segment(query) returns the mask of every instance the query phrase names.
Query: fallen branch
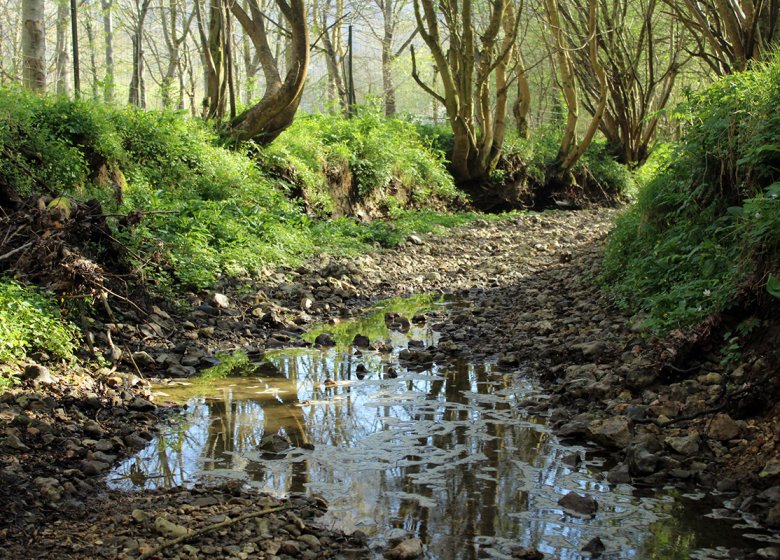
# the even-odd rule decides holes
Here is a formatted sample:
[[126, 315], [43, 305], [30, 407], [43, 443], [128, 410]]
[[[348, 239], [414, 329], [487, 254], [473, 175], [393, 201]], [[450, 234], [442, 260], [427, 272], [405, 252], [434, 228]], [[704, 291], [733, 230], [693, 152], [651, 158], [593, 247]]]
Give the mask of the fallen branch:
[[177, 538], [165, 542], [151, 550], [144, 553], [137, 560], [147, 560], [153, 557], [168, 548], [190, 540], [209, 532], [215, 531], [249, 519], [282, 510], [290, 509], [293, 506], [285, 505], [250, 513], [196, 530]]
[[12, 256], [17, 253], [22, 251], [33, 244], [35, 242], [31, 241], [30, 241], [21, 246], [2, 255], [0, 255], [0, 261], [4, 260]]

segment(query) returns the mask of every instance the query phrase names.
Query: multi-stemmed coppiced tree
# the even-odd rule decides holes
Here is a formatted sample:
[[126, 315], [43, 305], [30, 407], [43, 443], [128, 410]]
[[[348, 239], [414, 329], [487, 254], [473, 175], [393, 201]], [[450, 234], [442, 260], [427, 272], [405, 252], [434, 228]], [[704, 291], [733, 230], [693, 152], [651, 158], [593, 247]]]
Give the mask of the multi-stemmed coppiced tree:
[[413, 77], [424, 90], [443, 105], [453, 132], [452, 172], [460, 184], [480, 184], [486, 182], [500, 157], [505, 137], [508, 96], [508, 66], [511, 61], [518, 29], [515, 8], [510, 0], [493, 0], [475, 3], [470, 0], [454, 1], [414, 0], [414, 9], [420, 35], [430, 50], [441, 80], [441, 93], [423, 81], [419, 74], [415, 55], [412, 49]]
[[691, 32], [697, 43], [695, 54], [705, 61], [716, 74], [721, 75], [746, 69], [749, 61], [760, 60], [780, 39], [780, 0], [663, 0], [672, 10], [676, 19]]

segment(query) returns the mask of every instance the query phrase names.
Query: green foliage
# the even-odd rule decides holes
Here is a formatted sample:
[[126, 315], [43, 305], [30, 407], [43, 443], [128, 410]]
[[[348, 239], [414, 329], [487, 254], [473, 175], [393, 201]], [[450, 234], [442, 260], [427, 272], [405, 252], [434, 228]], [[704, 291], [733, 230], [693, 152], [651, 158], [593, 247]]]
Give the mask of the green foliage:
[[589, 146], [573, 170], [574, 175], [582, 178], [580, 182], [593, 182], [605, 193], [611, 196], [620, 195], [630, 195], [635, 189], [635, 181], [627, 167], [617, 162], [610, 153], [606, 141], [600, 140], [595, 140]]
[[[549, 126], [536, 131], [531, 139], [510, 138], [505, 145], [504, 161], [519, 165], [520, 170], [535, 186], [544, 186], [548, 182], [550, 171], [554, 168], [560, 146], [561, 136], [561, 128]], [[618, 163], [610, 153], [605, 140], [597, 139], [591, 143], [572, 171], [579, 185], [596, 185], [596, 190], [612, 196], [620, 196], [630, 194], [634, 189], [634, 179], [625, 166]], [[503, 169], [499, 166], [499, 172]]]
[[443, 152], [435, 150], [421, 136], [413, 124], [399, 119], [384, 118], [375, 107], [359, 107], [356, 115], [348, 119], [332, 114], [319, 114], [299, 116], [290, 128], [284, 132], [268, 150], [268, 155], [290, 163], [304, 184], [315, 196], [322, 196], [327, 182], [325, 175], [328, 169], [348, 165], [361, 198], [375, 194], [385, 194], [389, 188], [406, 190], [419, 206], [432, 195], [448, 201], [459, 196], [445, 167]]
[[78, 340], [77, 330], [75, 326], [63, 319], [57, 306], [46, 293], [32, 288], [27, 288], [3, 278], [0, 282], [0, 363], [14, 363], [24, 359], [32, 351], [42, 351], [55, 358], [71, 359]]
[[770, 275], [767, 282], [767, 291], [774, 297], [780, 299], [780, 280], [776, 277], [774, 275]]
[[19, 194], [26, 195], [34, 192], [59, 192], [83, 184], [86, 179], [87, 167], [80, 150], [73, 144], [69, 128], [76, 129], [76, 118], [63, 118], [63, 126], [57, 126], [67, 135], [61, 135], [53, 130], [52, 123], [57, 121], [62, 108], [57, 98], [44, 98], [20, 89], [0, 89], [0, 182], [13, 186]]
[[[293, 263], [322, 250], [345, 252], [377, 243], [395, 245], [415, 228], [426, 231], [447, 219], [426, 214], [414, 219], [410, 213], [398, 226], [380, 223], [361, 225], [346, 220], [332, 224], [315, 222], [305, 213], [301, 192], [308, 210], [314, 207], [319, 217], [329, 216], [333, 206], [328, 183], [334, 170], [349, 168], [361, 196], [373, 197], [395, 215], [402, 216], [406, 207], [427, 208], [433, 199], [450, 200], [458, 197], [440, 154], [430, 149], [410, 123], [381, 117], [375, 109], [362, 109], [352, 120], [330, 115], [302, 116], [272, 147], [263, 149], [249, 144], [243, 151], [226, 149], [213, 126], [172, 111], [144, 111], [132, 108], [119, 110], [91, 102], [39, 96], [15, 89], [0, 89], [0, 181], [24, 195], [33, 193], [68, 194], [77, 199], [99, 198], [108, 214], [121, 215], [142, 211], [145, 217], [132, 228], [119, 227], [119, 220], [113, 217], [114, 235], [128, 247], [131, 264], [161, 294], [180, 288], [207, 288], [222, 274], [249, 275], [266, 267]], [[109, 163], [121, 169], [126, 179], [122, 203], [116, 203], [114, 190], [91, 182], [97, 165]]]
[[780, 205], [776, 185], [780, 175], [780, 111], [780, 57], [769, 65], [724, 79], [691, 98], [676, 114], [687, 123], [684, 139], [675, 149], [668, 148], [650, 160], [651, 170], [639, 170], [641, 187], [636, 204], [620, 218], [608, 244], [604, 266], [604, 278], [612, 287], [619, 303], [628, 308], [647, 311], [651, 326], [660, 331], [691, 324], [710, 314], [724, 310], [733, 302], [736, 290], [755, 269], [757, 263], [770, 263], [780, 254]]

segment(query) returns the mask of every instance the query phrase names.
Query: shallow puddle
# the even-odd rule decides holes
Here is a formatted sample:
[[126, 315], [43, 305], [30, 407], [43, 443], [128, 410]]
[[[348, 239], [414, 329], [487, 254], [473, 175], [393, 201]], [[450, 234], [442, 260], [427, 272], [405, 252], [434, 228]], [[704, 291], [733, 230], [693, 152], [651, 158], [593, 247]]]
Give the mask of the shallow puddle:
[[[164, 430], [147, 448], [112, 472], [112, 486], [126, 490], [172, 486], [210, 479], [234, 478], [279, 495], [291, 492], [318, 493], [331, 504], [324, 522], [348, 531], [359, 529], [371, 536], [378, 547], [400, 529], [419, 536], [426, 545], [428, 559], [510, 558], [513, 546], [533, 546], [553, 557], [572, 560], [589, 556], [579, 550], [597, 535], [607, 547], [603, 558], [727, 558], [728, 547], [759, 547], [730, 521], [705, 517], [715, 504], [669, 490], [641, 496], [630, 485], [608, 485], [599, 474], [601, 462], [584, 448], [561, 445], [538, 418], [527, 415], [517, 402], [546, 398], [528, 375], [498, 370], [491, 364], [459, 362], [405, 367], [398, 354], [408, 347], [434, 353], [438, 334], [431, 325], [445, 316], [449, 303], [429, 297], [389, 301], [357, 321], [321, 328], [306, 335], [310, 341], [320, 332], [331, 332], [338, 346], [328, 349], [288, 349], [269, 352], [258, 362], [240, 365], [227, 377], [220, 376], [231, 368], [219, 368], [197, 379], [172, 382], [156, 387], [158, 399], [187, 404], [187, 414]], [[593, 518], [583, 519], [564, 513], [556, 501], [571, 490], [596, 496], [600, 508]], [[408, 318], [425, 311], [428, 323], [413, 325], [406, 333], [388, 329], [383, 316], [393, 310]], [[389, 352], [356, 349], [350, 345], [356, 333], [394, 348]], [[577, 468], [568, 466], [563, 460], [575, 453], [586, 459]]]

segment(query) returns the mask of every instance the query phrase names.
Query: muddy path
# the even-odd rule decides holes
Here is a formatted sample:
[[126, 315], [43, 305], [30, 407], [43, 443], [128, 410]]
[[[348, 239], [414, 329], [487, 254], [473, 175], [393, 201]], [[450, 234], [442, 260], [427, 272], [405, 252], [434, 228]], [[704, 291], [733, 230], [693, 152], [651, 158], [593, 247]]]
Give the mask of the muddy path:
[[[2, 529], [12, 557], [99, 557], [157, 557], [156, 547], [189, 530], [212, 527], [254, 508], [289, 507], [290, 511], [272, 512], [267, 522], [242, 521], [181, 547], [159, 551], [159, 557], [202, 558], [371, 557], [364, 534], [348, 537], [317, 524], [313, 511], [323, 504], [282, 502], [236, 484], [124, 494], [105, 486], [108, 469], [153, 439], [160, 411], [152, 403], [147, 377], [185, 379], [239, 350], [253, 358], [278, 348], [310, 346], [301, 336], [316, 325], [324, 334], [381, 299], [422, 294], [445, 294], [459, 303], [430, 318], [436, 332], [436, 346], [408, 347], [401, 358], [409, 371], [461, 361], [488, 363], [513, 379], [532, 377], [545, 389], [511, 405], [541, 418], [560, 441], [596, 447], [606, 462], [601, 476], [607, 483], [654, 487], [676, 483], [728, 498], [722, 513], [749, 523], [774, 525], [780, 523], [776, 415], [749, 416], [720, 405], [723, 395], [734, 383], [746, 385], [767, 367], [758, 355], [724, 368], [717, 354], [700, 352], [693, 367], [667, 367], [676, 348], [654, 339], [612, 305], [595, 284], [601, 247], [616, 213], [610, 210], [522, 215], [498, 221], [481, 221], [440, 235], [412, 236], [400, 247], [354, 258], [321, 257], [295, 269], [269, 271], [263, 279], [224, 282], [214, 293], [190, 294], [182, 305], [115, 322], [92, 324], [99, 345], [102, 332], [112, 332], [112, 344], [123, 349], [118, 371], [85, 372], [93, 385], [90, 392], [62, 385], [73, 380], [48, 380], [43, 373], [31, 370], [29, 383], [3, 399], [1, 419], [4, 423], [4, 474], [7, 488], [23, 489], [24, 502], [6, 498], [21, 521]], [[739, 557], [767, 557], [774, 549], [766, 543], [734, 553]], [[30, 395], [55, 393], [56, 401], [30, 405]], [[95, 413], [113, 406], [126, 411], [118, 417]], [[415, 556], [414, 530], [403, 535]], [[508, 544], [504, 554], [526, 554]], [[41, 525], [44, 517], [58, 521]]]

